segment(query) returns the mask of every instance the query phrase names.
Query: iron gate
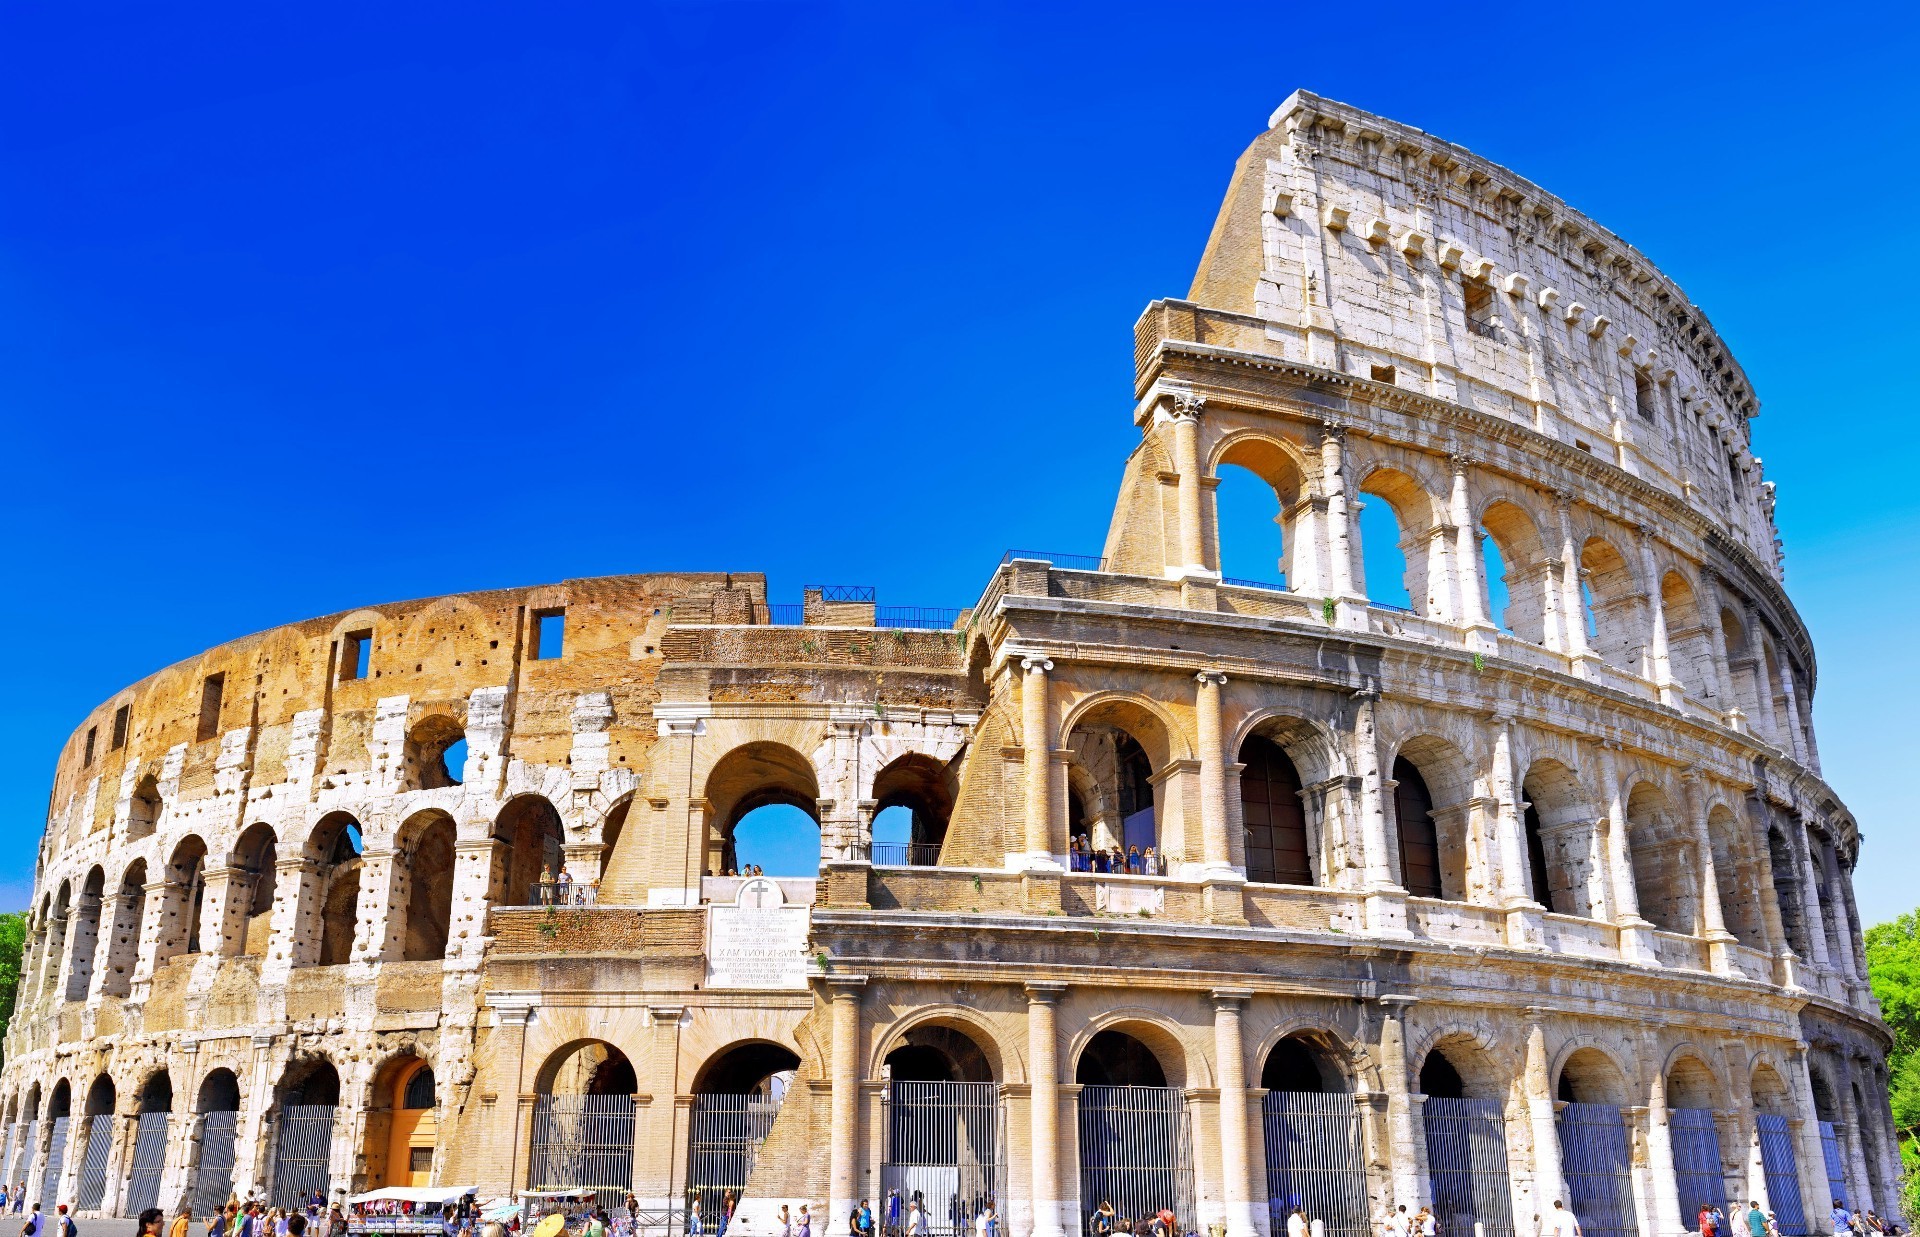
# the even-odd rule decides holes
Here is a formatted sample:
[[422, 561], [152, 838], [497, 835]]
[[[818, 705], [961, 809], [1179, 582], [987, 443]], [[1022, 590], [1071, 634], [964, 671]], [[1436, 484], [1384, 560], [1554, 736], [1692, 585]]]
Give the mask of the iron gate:
[[113, 1136], [114, 1117], [110, 1114], [97, 1114], [88, 1118], [82, 1155], [77, 1201], [78, 1211], [97, 1211], [104, 1201]]
[[232, 1192], [238, 1112], [230, 1110], [207, 1112], [202, 1120], [198, 1167], [193, 1194], [193, 1210], [195, 1214], [210, 1215], [225, 1204]]
[[271, 1194], [272, 1205], [284, 1208], [299, 1206], [316, 1191], [325, 1196], [330, 1195], [330, 1160], [336, 1109], [333, 1105], [282, 1104], [276, 1124], [275, 1150]]
[[1757, 1113], [1756, 1120], [1768, 1205], [1775, 1215], [1779, 1231], [1788, 1237], [1809, 1232], [1804, 1201], [1801, 1196], [1793, 1136], [1786, 1117], [1774, 1114]]
[[7, 1134], [4, 1154], [0, 1154], [0, 1175], [5, 1175], [5, 1180], [0, 1185], [4, 1185], [11, 1199], [12, 1188], [17, 1179], [10, 1174], [15, 1158], [23, 1126], [20, 1122], [7, 1125]]
[[1270, 1091], [1261, 1100], [1270, 1231], [1281, 1234], [1294, 1207], [1301, 1207], [1309, 1219], [1322, 1219], [1328, 1237], [1366, 1237], [1370, 1230], [1367, 1209], [1362, 1127], [1359, 1112], [1350, 1094]]
[[[132, 1167], [122, 1210], [123, 1216], [136, 1217], [144, 1210], [158, 1205], [170, 1114], [166, 1112], [140, 1113], [137, 1119]], [[194, 1214], [211, 1214], [195, 1207]]]
[[1669, 1112], [1669, 1124], [1681, 1221], [1691, 1227], [1702, 1206], [1725, 1207], [1725, 1177], [1714, 1113], [1707, 1109], [1677, 1108]]
[[23, 1190], [28, 1176], [31, 1157], [37, 1142], [40, 1121], [36, 1119], [24, 1123], [24, 1133], [15, 1150], [10, 1181]]
[[714, 1231], [725, 1216], [728, 1196], [737, 1201], [749, 1180], [760, 1149], [770, 1130], [784, 1098], [777, 1099], [755, 1094], [700, 1094], [693, 1097], [690, 1115], [686, 1190], [690, 1208], [696, 1204], [705, 1226]]
[[903, 1222], [908, 1204], [918, 1195], [933, 1237], [955, 1237], [970, 1231], [974, 1218], [989, 1204], [1002, 1209], [1004, 1116], [995, 1082], [895, 1081], [889, 1092], [887, 1157], [881, 1166], [880, 1195], [897, 1190], [901, 1199]]
[[1088, 1215], [1104, 1201], [1112, 1202], [1118, 1215], [1134, 1219], [1148, 1217], [1164, 1207], [1173, 1210], [1182, 1225], [1196, 1226], [1190, 1120], [1181, 1089], [1162, 1087], [1085, 1085], [1080, 1088], [1078, 1107], [1081, 1212]]
[[557, 1095], [541, 1094], [535, 1102], [528, 1186], [533, 1189], [591, 1189], [624, 1195], [632, 1188], [632, 1165], [636, 1118], [635, 1102], [631, 1094]]
[[1848, 1197], [1846, 1186], [1844, 1160], [1836, 1126], [1833, 1122], [1822, 1120], [1818, 1124], [1823, 1150], [1823, 1155], [1831, 1199], [1825, 1201], [1839, 1200], [1844, 1206]]
[[66, 1146], [70, 1125], [70, 1117], [64, 1116], [54, 1119], [42, 1183], [42, 1211], [48, 1215], [54, 1214], [60, 1177], [63, 1172]]
[[1423, 1119], [1434, 1208], [1443, 1233], [1466, 1234], [1475, 1232], [1475, 1224], [1482, 1225], [1485, 1237], [1514, 1237], [1504, 1113], [1499, 1101], [1428, 1097], [1423, 1102]]
[[1624, 1115], [1618, 1106], [1586, 1103], [1567, 1103], [1559, 1114], [1558, 1131], [1569, 1203], [1587, 1237], [1634, 1237], [1639, 1228], [1631, 1193], [1631, 1162]]

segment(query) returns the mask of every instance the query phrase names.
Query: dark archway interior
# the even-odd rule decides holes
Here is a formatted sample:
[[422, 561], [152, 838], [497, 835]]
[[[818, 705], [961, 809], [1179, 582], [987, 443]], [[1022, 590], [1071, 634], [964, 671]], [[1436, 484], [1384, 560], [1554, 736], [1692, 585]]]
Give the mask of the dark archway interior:
[[1321, 1054], [1301, 1039], [1289, 1037], [1279, 1041], [1269, 1054], [1262, 1072], [1260, 1086], [1269, 1091], [1303, 1092], [1316, 1093], [1339, 1090], [1336, 1076], [1327, 1066]]
[[590, 1095], [632, 1095], [638, 1092], [637, 1074], [629, 1059], [616, 1049], [611, 1049], [606, 1058], [595, 1067], [586, 1084], [586, 1093]]
[[1420, 1071], [1420, 1086], [1422, 1093], [1432, 1098], [1443, 1098], [1456, 1099], [1465, 1098], [1465, 1084], [1458, 1071], [1442, 1052], [1436, 1050], [1429, 1053]]
[[1562, 909], [1554, 904], [1548, 862], [1541, 830], [1541, 822], [1537, 808], [1530, 801], [1526, 807], [1523, 819], [1531, 892], [1535, 901], [1550, 910], [1558, 911]]
[[47, 1116], [49, 1120], [56, 1120], [71, 1115], [71, 1091], [67, 1082], [63, 1079], [53, 1091], [49, 1100]]
[[95, 1080], [88, 1093], [85, 1112], [89, 1116], [110, 1114], [114, 1112], [117, 1097], [116, 1088], [110, 1077], [103, 1074]]
[[1250, 881], [1296, 885], [1314, 884], [1309, 854], [1300, 777], [1292, 761], [1276, 743], [1256, 734], [1243, 743], [1239, 760], [1243, 767], [1240, 780], [1247, 874]]
[[1402, 884], [1411, 896], [1430, 898], [1443, 897], [1436, 825], [1432, 818], [1433, 800], [1426, 782], [1414, 765], [1403, 757], [1395, 760], [1392, 775], [1396, 783], [1394, 797]]
[[800, 1061], [796, 1054], [781, 1045], [761, 1042], [733, 1046], [703, 1069], [693, 1088], [695, 1094], [744, 1095], [760, 1093], [774, 1075], [798, 1069]]
[[173, 1101], [173, 1092], [170, 1076], [165, 1070], [152, 1076], [143, 1087], [139, 1097], [140, 1111], [144, 1113], [167, 1112], [172, 1111]]
[[224, 1069], [217, 1069], [206, 1076], [200, 1088], [198, 1110], [203, 1113], [212, 1112], [237, 1111], [240, 1105], [240, 1096], [236, 1078], [232, 1072]]
[[990, 1082], [994, 1080], [991, 1063], [973, 1040], [962, 1032], [943, 1026], [918, 1027], [906, 1034], [905, 1043], [888, 1054], [886, 1061], [893, 1081], [962, 1082]]
[[302, 1105], [337, 1106], [339, 1099], [339, 1079], [335, 1068], [328, 1062], [322, 1061], [313, 1064], [297, 1073], [290, 1071], [280, 1090], [280, 1102], [284, 1105], [298, 1106]]
[[1165, 1072], [1157, 1057], [1145, 1044], [1124, 1032], [1106, 1029], [1096, 1034], [1081, 1054], [1076, 1070], [1076, 1082], [1081, 1085], [1164, 1087], [1167, 1083]]

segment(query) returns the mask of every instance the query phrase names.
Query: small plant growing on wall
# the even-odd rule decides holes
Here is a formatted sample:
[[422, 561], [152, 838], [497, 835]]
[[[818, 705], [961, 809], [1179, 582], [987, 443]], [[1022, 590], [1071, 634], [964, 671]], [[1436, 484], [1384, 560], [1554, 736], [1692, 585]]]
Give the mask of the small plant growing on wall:
[[1323, 620], [1330, 626], [1334, 624], [1336, 613], [1336, 604], [1333, 598], [1329, 597], [1322, 599], [1321, 612]]

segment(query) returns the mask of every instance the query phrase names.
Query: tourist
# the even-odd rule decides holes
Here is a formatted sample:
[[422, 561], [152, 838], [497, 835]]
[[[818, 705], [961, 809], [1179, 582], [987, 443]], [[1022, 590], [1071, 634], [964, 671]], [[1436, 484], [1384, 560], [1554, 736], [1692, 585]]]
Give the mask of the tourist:
[[308, 1225], [308, 1220], [305, 1214], [294, 1210], [285, 1220], [289, 1237], [305, 1237]]
[[889, 1189], [883, 1204], [883, 1220], [884, 1230], [888, 1237], [899, 1237], [900, 1231], [902, 1201], [897, 1189]]
[[596, 1208], [590, 1214], [585, 1230], [585, 1237], [607, 1237], [607, 1231], [606, 1214], [604, 1209]]
[[1153, 1216], [1149, 1228], [1150, 1237], [1181, 1237], [1175, 1213], [1164, 1207]]
[[1411, 1222], [1405, 1205], [1401, 1204], [1390, 1213], [1384, 1229], [1387, 1237], [1413, 1237]]
[[861, 1199], [850, 1215], [850, 1232], [856, 1237], [873, 1237], [874, 1219], [867, 1199]]
[[779, 1209], [776, 1224], [776, 1229], [779, 1237], [791, 1237], [793, 1225], [788, 1204], [782, 1204]]
[[812, 1223], [809, 1205], [803, 1203], [800, 1208], [799, 1215], [795, 1226], [794, 1237], [812, 1237]]
[[41, 1212], [41, 1203], [35, 1202], [30, 1213], [21, 1230], [23, 1237], [40, 1237], [45, 1226]]
[[165, 1217], [162, 1209], [158, 1207], [150, 1207], [142, 1210], [137, 1219], [137, 1237], [158, 1237]]
[[57, 1206], [58, 1220], [58, 1231], [59, 1237], [77, 1237], [78, 1233], [77, 1226], [72, 1218], [68, 1213], [68, 1204], [62, 1203]]
[[1311, 1229], [1303, 1208], [1298, 1205], [1291, 1209], [1286, 1222], [1286, 1237], [1310, 1237]]
[[556, 901], [562, 905], [570, 904], [572, 880], [570, 870], [564, 862], [556, 877]]
[[541, 905], [551, 905], [553, 900], [554, 882], [553, 874], [549, 865], [543, 863], [540, 873], [538, 883]]
[[1554, 1199], [1545, 1232], [1551, 1237], [1581, 1237], [1581, 1227], [1575, 1215], [1566, 1208], [1561, 1199]]
[[1768, 1218], [1757, 1201], [1750, 1201], [1749, 1209], [1745, 1216], [1745, 1222], [1750, 1237], [1769, 1237]]
[[1712, 1204], [1703, 1202], [1697, 1214], [1698, 1231], [1701, 1237], [1717, 1237], [1718, 1230], [1715, 1223]]
[[688, 1216], [686, 1226], [686, 1233], [691, 1237], [700, 1237], [704, 1232], [704, 1226], [700, 1198], [698, 1192], [689, 1192]]
[[1110, 1200], [1103, 1200], [1089, 1218], [1089, 1231], [1092, 1237], [1110, 1237], [1116, 1227], [1116, 1217], [1113, 1205]]
[[905, 1224], [905, 1237], [928, 1237], [928, 1228], [927, 1215], [923, 1209], [917, 1193], [908, 1205]]
[[1832, 1207], [1830, 1215], [1832, 1233], [1839, 1235], [1845, 1235], [1852, 1232], [1852, 1217], [1841, 1199], [1835, 1198], [1832, 1202]]
[[1156, 847], [1149, 845], [1144, 852], [1144, 874], [1151, 876], [1159, 876], [1164, 874], [1162, 857], [1158, 854]]
[[976, 1237], [1000, 1237], [1000, 1228], [999, 1221], [992, 1204], [988, 1203], [976, 1217], [974, 1225]]
[[191, 1220], [190, 1210], [186, 1200], [182, 1199], [178, 1206], [176, 1214], [167, 1231], [169, 1237], [188, 1237]]
[[10, 1188], [4, 1184], [0, 1184], [0, 1213], [4, 1213], [8, 1209], [8, 1205], [10, 1200]]
[[1438, 1229], [1438, 1223], [1437, 1216], [1430, 1206], [1423, 1205], [1415, 1217], [1413, 1223], [1413, 1230], [1417, 1237], [1437, 1237]]

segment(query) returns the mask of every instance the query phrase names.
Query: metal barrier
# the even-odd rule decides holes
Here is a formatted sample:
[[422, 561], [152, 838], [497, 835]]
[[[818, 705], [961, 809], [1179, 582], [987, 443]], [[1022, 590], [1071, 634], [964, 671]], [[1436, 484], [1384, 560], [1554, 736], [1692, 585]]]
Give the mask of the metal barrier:
[[597, 905], [599, 889], [596, 883], [549, 881], [536, 881], [531, 887], [526, 905], [562, 907]]
[[1675, 1169], [1676, 1186], [1682, 1222], [1691, 1226], [1703, 1206], [1725, 1207], [1725, 1180], [1715, 1115], [1710, 1109], [1676, 1108], [1669, 1112], [1669, 1125]]
[[43, 1175], [41, 1200], [43, 1212], [48, 1215], [54, 1214], [60, 1177], [63, 1171], [66, 1147], [70, 1125], [70, 1117], [62, 1116], [54, 1120]]
[[1810, 1232], [1799, 1182], [1793, 1135], [1787, 1118], [1776, 1114], [1756, 1113], [1756, 1124], [1768, 1204], [1774, 1213], [1778, 1228], [1783, 1237], [1797, 1237]]
[[872, 862], [877, 865], [888, 866], [937, 866], [941, 849], [941, 844], [912, 843], [906, 844], [883, 844], [877, 843], [872, 846]]
[[887, 1114], [887, 1156], [881, 1167], [880, 1194], [898, 1190], [904, 1209], [917, 1195], [928, 1218], [929, 1237], [964, 1237], [986, 1206], [1004, 1207], [1004, 1116], [995, 1082], [898, 1081], [891, 1084]]
[[210, 1111], [203, 1117], [197, 1171], [193, 1192], [193, 1214], [210, 1215], [225, 1204], [232, 1192], [235, 1157], [238, 1111]]
[[284, 1208], [300, 1206], [316, 1191], [324, 1197], [331, 1196], [330, 1163], [336, 1108], [331, 1105], [287, 1105], [282, 1105], [276, 1124], [275, 1151], [270, 1196], [272, 1205]]
[[15, 1149], [12, 1159], [12, 1172], [9, 1179], [11, 1183], [24, 1188], [29, 1173], [32, 1155], [38, 1138], [39, 1123], [37, 1119], [23, 1123], [23, 1134]]
[[[139, 1113], [136, 1124], [132, 1165], [121, 1212], [123, 1216], [137, 1217], [144, 1209], [158, 1205], [170, 1116], [168, 1112]], [[195, 1214], [207, 1214], [196, 1209]]]
[[1327, 1237], [1368, 1237], [1369, 1228], [1361, 1116], [1350, 1094], [1270, 1091], [1261, 1099], [1270, 1232], [1285, 1233], [1289, 1214], [1298, 1206], [1309, 1219], [1323, 1220]]
[[11, 1196], [14, 1184], [20, 1179], [10, 1174], [10, 1168], [15, 1162], [19, 1141], [23, 1127], [22, 1123], [17, 1122], [7, 1125], [4, 1152], [0, 1152], [0, 1174], [6, 1174], [4, 1182], [0, 1182]]
[[870, 603], [875, 601], [876, 591], [872, 585], [818, 585], [822, 601], [840, 603]]
[[1638, 1237], [1638, 1221], [1631, 1190], [1631, 1161], [1625, 1114], [1618, 1106], [1586, 1103], [1567, 1103], [1558, 1116], [1558, 1134], [1569, 1205], [1579, 1219], [1584, 1237]]
[[1835, 1124], [1831, 1121], [1821, 1120], [1818, 1124], [1830, 1194], [1829, 1202], [1836, 1199], [1845, 1205], [1848, 1198], [1843, 1153]]
[[1091, 1213], [1104, 1201], [1112, 1202], [1118, 1215], [1134, 1219], [1147, 1217], [1165, 1207], [1175, 1212], [1184, 1231], [1197, 1225], [1190, 1120], [1182, 1092], [1176, 1088], [1082, 1085], [1078, 1100], [1081, 1211]]
[[93, 1114], [86, 1121], [77, 1196], [77, 1209], [81, 1211], [94, 1211], [99, 1209], [104, 1201], [113, 1136], [114, 1117], [110, 1114]]
[[1105, 559], [1101, 557], [1033, 550], [1007, 550], [1000, 563], [1004, 566], [1016, 560], [1026, 560], [1045, 561], [1056, 567], [1066, 569], [1098, 572], [1104, 570]]
[[796, 626], [804, 625], [804, 604], [769, 603], [765, 606], [767, 613], [767, 625]]
[[880, 628], [907, 628], [944, 631], [953, 629], [961, 612], [959, 608], [914, 606], [877, 606], [875, 612], [875, 627]]
[[[696, 1200], [706, 1228], [716, 1229], [730, 1194], [737, 1200], [753, 1171], [761, 1147], [784, 1100], [755, 1094], [701, 1094], [694, 1096], [690, 1112], [686, 1191], [690, 1200]], [[819, 1225], [826, 1217], [815, 1217]]]
[[1503, 1108], [1498, 1101], [1429, 1097], [1423, 1101], [1423, 1123], [1426, 1139], [1433, 1204], [1443, 1234], [1484, 1233], [1484, 1237], [1514, 1237], [1508, 1169], [1508, 1155]]
[[535, 1102], [528, 1188], [543, 1190], [583, 1188], [625, 1194], [633, 1188], [632, 1164], [636, 1119], [635, 1103], [632, 1095], [540, 1095]]

